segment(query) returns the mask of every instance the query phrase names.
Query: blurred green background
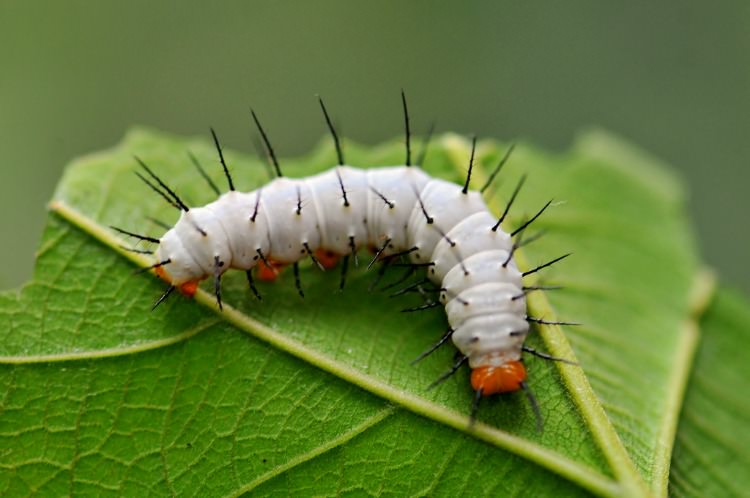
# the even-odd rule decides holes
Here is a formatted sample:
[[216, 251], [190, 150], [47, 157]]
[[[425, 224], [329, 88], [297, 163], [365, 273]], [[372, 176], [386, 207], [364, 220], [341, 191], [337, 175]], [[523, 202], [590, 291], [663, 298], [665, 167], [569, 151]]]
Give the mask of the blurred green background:
[[87, 1], [45, 2], [2, 0], [0, 10], [0, 288], [13, 287], [29, 279], [48, 201], [68, 159], [113, 145], [132, 124], [145, 124], [181, 134], [206, 134], [209, 125], [215, 126], [226, 145], [252, 152], [248, 105], [256, 107], [280, 155], [304, 154], [326, 132], [313, 94], [322, 93], [345, 136], [369, 144], [401, 134], [400, 87], [408, 92], [415, 132], [423, 132], [434, 119], [439, 129], [507, 139], [522, 137], [559, 151], [567, 148], [579, 130], [600, 125], [629, 139], [677, 167], [690, 185], [692, 213], [705, 259], [719, 269], [722, 279], [750, 291], [750, 232], [748, 228], [750, 173], [750, 3], [744, 1], [602, 2], [598, 0], [558, 2], [366, 2], [362, 1], [216, 2]]

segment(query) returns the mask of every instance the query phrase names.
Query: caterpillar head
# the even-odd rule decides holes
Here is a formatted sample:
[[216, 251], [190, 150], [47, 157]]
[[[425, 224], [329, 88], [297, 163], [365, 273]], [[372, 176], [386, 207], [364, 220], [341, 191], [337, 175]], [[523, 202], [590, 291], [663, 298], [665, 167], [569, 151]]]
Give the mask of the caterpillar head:
[[159, 262], [168, 262], [155, 268], [155, 273], [163, 280], [176, 288], [183, 294], [189, 297], [193, 297], [197, 290], [199, 282], [207, 278], [208, 274], [201, 266], [197, 265], [194, 259], [185, 247], [176, 226], [164, 234], [160, 240], [155, 255]]
[[218, 307], [222, 310], [221, 291], [221, 275], [232, 266], [232, 255], [227, 236], [217, 217], [210, 205], [202, 208], [196, 208], [184, 211], [173, 228], [167, 231], [159, 241], [159, 246], [155, 254], [159, 262], [154, 268], [159, 276], [170, 284], [170, 289], [177, 288], [186, 296], [191, 297], [195, 295], [200, 281], [213, 275], [215, 292]]
[[475, 391], [481, 391], [483, 396], [516, 391], [520, 389], [527, 376], [526, 370], [522, 362], [518, 361], [511, 361], [498, 366], [485, 366], [474, 368], [471, 373], [471, 382], [472, 386]]

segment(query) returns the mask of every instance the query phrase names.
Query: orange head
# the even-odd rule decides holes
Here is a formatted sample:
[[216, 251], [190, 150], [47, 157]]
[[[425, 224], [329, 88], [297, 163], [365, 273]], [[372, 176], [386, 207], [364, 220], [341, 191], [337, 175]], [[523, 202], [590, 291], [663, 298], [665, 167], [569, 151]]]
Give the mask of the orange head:
[[478, 391], [481, 389], [484, 396], [515, 391], [521, 389], [521, 384], [526, 378], [527, 374], [524, 365], [519, 361], [512, 361], [499, 366], [489, 366], [474, 368], [471, 373], [471, 383], [474, 390]]

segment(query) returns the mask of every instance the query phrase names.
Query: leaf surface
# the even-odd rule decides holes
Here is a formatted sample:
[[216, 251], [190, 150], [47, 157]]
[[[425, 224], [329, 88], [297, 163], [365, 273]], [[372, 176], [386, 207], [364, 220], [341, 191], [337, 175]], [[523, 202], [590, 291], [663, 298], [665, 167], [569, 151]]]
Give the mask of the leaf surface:
[[[472, 393], [464, 370], [431, 392], [424, 388], [451, 364], [452, 348], [446, 346], [413, 368], [408, 362], [438, 338], [447, 325], [442, 311], [418, 314], [397, 313], [398, 309], [420, 303], [366, 290], [374, 275], [361, 269], [351, 273], [344, 293], [337, 293], [338, 273], [302, 268], [306, 300], [298, 298], [290, 271], [273, 284], [258, 284], [264, 301], [255, 301], [238, 271], [224, 278], [225, 313], [217, 314], [210, 294], [201, 291], [194, 302], [173, 298], [151, 314], [148, 310], [164, 286], [148, 274], [132, 276], [133, 266], [123, 255], [144, 267], [149, 261], [118, 249], [124, 242], [107, 225], [159, 236], [162, 230], [146, 217], [173, 223], [177, 214], [135, 179], [133, 154], [145, 160], [192, 206], [211, 201], [211, 192], [188, 164], [186, 150], [193, 151], [219, 185], [223, 182], [214, 151], [205, 140], [186, 140], [146, 130], [135, 130], [115, 149], [78, 160], [68, 170], [57, 191], [33, 281], [19, 293], [0, 296], [0, 352], [5, 383], [1, 434], [13, 442], [2, 456], [1, 488], [20, 492], [147, 492], [157, 494], [232, 494], [256, 489], [270, 495], [292, 489], [298, 493], [501, 494], [532, 491], [536, 494], [591, 492], [611, 496], [664, 495], [674, 425], [697, 336], [687, 324], [707, 297], [691, 298], [699, 273], [690, 231], [684, 218], [681, 186], [652, 159], [602, 132], [589, 133], [567, 154], [551, 154], [523, 144], [517, 148], [487, 202], [499, 214], [519, 175], [530, 176], [505, 228], [515, 227], [552, 197], [561, 201], [534, 225], [549, 235], [517, 253], [521, 268], [530, 268], [572, 250], [574, 256], [543, 273], [545, 283], [564, 285], [565, 290], [529, 296], [530, 314], [548, 320], [582, 321], [581, 327], [543, 327], [529, 341], [534, 347], [579, 362], [581, 367], [527, 358], [530, 382], [541, 404], [546, 430], [538, 434], [529, 405], [520, 393], [483, 401], [477, 426], [469, 431], [467, 415]], [[460, 182], [470, 155], [465, 140], [447, 135], [432, 145], [424, 168], [432, 174]], [[227, 160], [239, 189], [252, 189], [268, 181], [260, 160], [227, 151]], [[349, 163], [359, 166], [399, 164], [404, 156], [398, 143], [374, 148], [346, 147]], [[332, 148], [324, 145], [308, 157], [282, 162], [285, 174], [296, 178], [326, 169], [335, 162]], [[479, 186], [506, 148], [487, 141], [480, 145], [474, 185]], [[391, 271], [383, 283], [398, 279]]]

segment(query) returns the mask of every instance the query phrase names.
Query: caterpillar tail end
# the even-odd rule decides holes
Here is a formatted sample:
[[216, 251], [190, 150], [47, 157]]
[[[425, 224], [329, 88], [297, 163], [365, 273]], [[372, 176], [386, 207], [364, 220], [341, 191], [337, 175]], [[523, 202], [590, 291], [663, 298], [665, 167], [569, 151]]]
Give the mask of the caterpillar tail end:
[[501, 393], [506, 393], [515, 391], [522, 389], [522, 385], [528, 375], [523, 364], [519, 361], [511, 361], [499, 366], [485, 366], [472, 369], [471, 376], [471, 383], [474, 390], [479, 391], [481, 390], [484, 396]]

